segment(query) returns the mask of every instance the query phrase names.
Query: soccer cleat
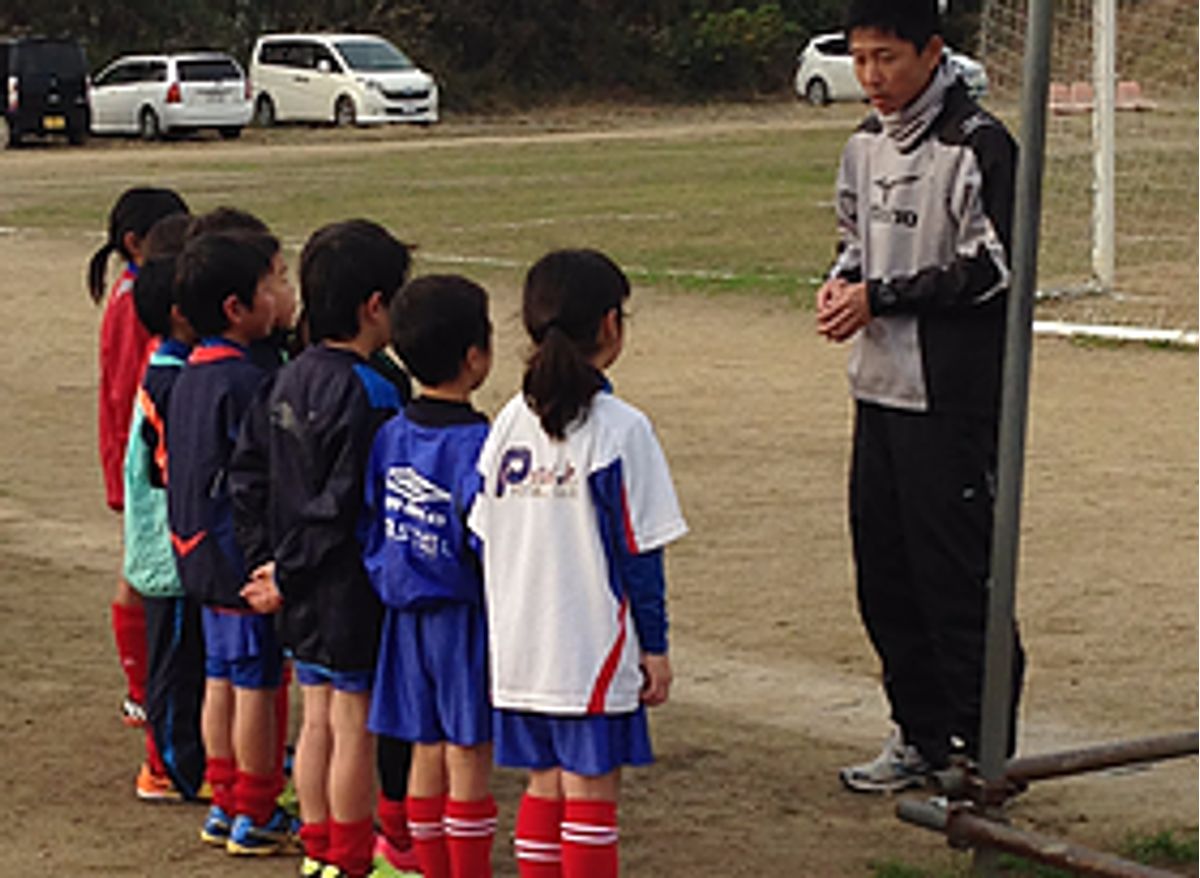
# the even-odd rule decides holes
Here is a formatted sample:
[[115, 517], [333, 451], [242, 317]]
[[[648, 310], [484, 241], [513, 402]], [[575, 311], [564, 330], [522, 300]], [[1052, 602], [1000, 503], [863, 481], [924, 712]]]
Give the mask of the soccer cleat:
[[288, 852], [294, 849], [295, 837], [298, 827], [298, 822], [278, 806], [267, 822], [262, 825], [255, 825], [249, 815], [239, 814], [233, 821], [226, 846], [227, 852], [234, 855], [265, 856]]
[[841, 769], [839, 775], [842, 782], [848, 789], [858, 792], [896, 792], [915, 787], [924, 786], [932, 769], [914, 746], [905, 744], [900, 729], [894, 729], [885, 742], [881, 753], [873, 760]]
[[421, 878], [422, 874], [416, 854], [412, 847], [402, 850], [395, 847], [383, 834], [377, 834], [374, 851], [373, 870], [367, 878]]
[[154, 803], [182, 801], [183, 797], [168, 776], [155, 774], [148, 763], [142, 763], [135, 784], [135, 792], [138, 799], [142, 801]]
[[302, 861], [299, 872], [300, 878], [318, 878], [327, 866], [318, 860], [306, 855]]
[[140, 729], [144, 727], [147, 719], [144, 706], [129, 695], [125, 695], [121, 707], [121, 716], [123, 724], [128, 727]]
[[232, 820], [226, 811], [219, 806], [214, 804], [210, 808], [200, 833], [201, 840], [208, 844], [218, 846], [225, 846], [229, 840]]

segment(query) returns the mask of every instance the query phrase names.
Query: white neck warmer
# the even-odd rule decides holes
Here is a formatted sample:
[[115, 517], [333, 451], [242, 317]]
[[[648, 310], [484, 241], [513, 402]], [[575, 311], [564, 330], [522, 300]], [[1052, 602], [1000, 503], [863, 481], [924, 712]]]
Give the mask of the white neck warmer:
[[909, 104], [895, 113], [888, 114], [876, 113], [886, 134], [896, 141], [900, 151], [906, 151], [912, 147], [941, 111], [946, 91], [956, 78], [947, 68], [946, 63], [939, 63], [929, 84], [922, 93]]

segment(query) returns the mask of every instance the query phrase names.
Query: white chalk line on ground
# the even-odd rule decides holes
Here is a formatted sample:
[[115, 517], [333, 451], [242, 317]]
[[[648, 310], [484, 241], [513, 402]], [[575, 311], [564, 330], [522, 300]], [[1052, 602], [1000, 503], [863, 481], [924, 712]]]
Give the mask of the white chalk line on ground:
[[[888, 730], [888, 710], [878, 679], [848, 672], [799, 657], [770, 661], [759, 656], [741, 655], [724, 644], [674, 634], [671, 658], [677, 675], [672, 691], [673, 702], [728, 717], [731, 721], [793, 733], [799, 738], [815, 739], [870, 751], [878, 745]], [[119, 565], [118, 528], [95, 521], [72, 521], [40, 516], [12, 500], [0, 498], [0, 547], [19, 556], [51, 565], [69, 564], [73, 568], [115, 576]], [[1021, 753], [1039, 753], [1089, 744], [1131, 734], [1134, 730], [1117, 727], [1103, 727], [1041, 712], [1023, 721], [1020, 730]]]
[[[1126, 343], [1148, 343], [1179, 347], [1200, 348], [1200, 332], [1192, 329], [1167, 329], [1152, 327], [1077, 323], [1035, 320], [1033, 324], [1033, 334], [1046, 337], [1083, 338]], [[625, 267], [626, 272], [636, 278], [662, 278], [741, 283], [760, 281], [776, 282], [793, 278], [796, 283], [814, 289], [824, 281], [822, 277], [797, 278], [786, 273], [765, 271], [745, 273], [724, 270], [681, 268], [654, 268], [632, 264]], [[521, 270], [527, 266], [526, 261], [507, 257], [420, 251], [418, 255], [421, 260], [436, 264]], [[665, 214], [612, 214], [610, 218], [623, 222], [636, 221], [640, 218], [657, 221], [669, 216]], [[0, 235], [17, 235], [40, 230], [0, 227]], [[289, 248], [298, 250], [305, 244], [303, 239], [287, 238], [282, 241]], [[555, 224], [560, 218], [528, 219], [527, 224]], [[103, 233], [82, 232], [88, 238], [103, 239]]]

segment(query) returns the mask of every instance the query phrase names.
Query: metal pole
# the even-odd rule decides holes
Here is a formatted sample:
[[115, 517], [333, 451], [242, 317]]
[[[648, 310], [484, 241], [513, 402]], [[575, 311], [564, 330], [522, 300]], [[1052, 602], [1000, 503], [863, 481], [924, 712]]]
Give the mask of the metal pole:
[[1148, 866], [1038, 833], [1020, 830], [976, 816], [964, 811], [946, 810], [924, 802], [906, 800], [897, 805], [897, 814], [903, 820], [936, 831], [945, 832], [951, 845], [956, 847], [973, 846], [1005, 851], [1067, 870], [1076, 875], [1093, 876], [1097, 878], [1172, 878], [1173, 873]]
[[1094, 275], [1102, 291], [1111, 291], [1115, 284], [1115, 170], [1116, 0], [1096, 0], [1093, 6], [1093, 78], [1094, 108], [1092, 120], [1094, 165], [1093, 188], [1093, 241], [1092, 262]]
[[[998, 477], [992, 550], [980, 743], [980, 769], [986, 784], [1003, 783], [1010, 727], [1015, 593], [1032, 334], [1032, 315], [1035, 295], [1049, 76], [1052, 0], [1030, 0], [1021, 101], [1021, 146], [1017, 171], [1012, 263], [1013, 269], [1009, 299], [998, 446]], [[995, 857], [984, 850], [976, 850], [975, 872], [985, 875], [994, 873]]]
[[1195, 756], [1200, 745], [1200, 732], [1181, 733], [1106, 744], [1085, 748], [1011, 759], [1008, 763], [1005, 775], [1010, 781], [1028, 781], [1065, 776], [1171, 758]]

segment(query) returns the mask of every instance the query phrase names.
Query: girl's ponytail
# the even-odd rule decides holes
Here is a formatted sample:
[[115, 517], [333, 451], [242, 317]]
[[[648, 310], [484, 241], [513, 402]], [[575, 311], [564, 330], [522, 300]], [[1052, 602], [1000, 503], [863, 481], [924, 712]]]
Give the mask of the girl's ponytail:
[[106, 271], [109, 258], [114, 249], [113, 243], [109, 242], [98, 249], [91, 258], [88, 268], [88, 291], [93, 303], [99, 304], [104, 296], [106, 288]]
[[620, 309], [630, 290], [628, 280], [618, 266], [605, 255], [593, 250], [559, 250], [546, 255], [531, 267], [525, 279], [522, 320], [535, 346], [528, 359], [522, 385], [524, 395], [548, 435], [561, 441], [568, 426], [580, 416], [586, 416], [592, 397], [604, 387], [604, 378], [590, 360], [597, 350], [597, 340], [602, 320], [611, 311]]
[[93, 255], [88, 267], [88, 292], [94, 303], [99, 304], [105, 296], [107, 262], [113, 251], [119, 252], [125, 260], [132, 263], [134, 255], [127, 250], [124, 242], [127, 234], [132, 233], [139, 239], [144, 238], [154, 224], [163, 217], [177, 213], [188, 213], [188, 206], [174, 190], [154, 187], [135, 187], [124, 191], [113, 207], [109, 214], [107, 242]]

